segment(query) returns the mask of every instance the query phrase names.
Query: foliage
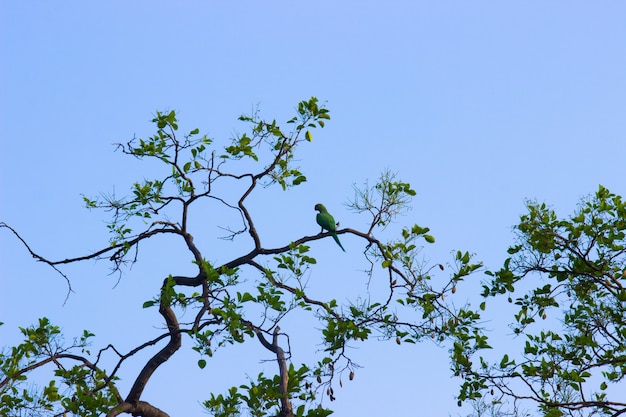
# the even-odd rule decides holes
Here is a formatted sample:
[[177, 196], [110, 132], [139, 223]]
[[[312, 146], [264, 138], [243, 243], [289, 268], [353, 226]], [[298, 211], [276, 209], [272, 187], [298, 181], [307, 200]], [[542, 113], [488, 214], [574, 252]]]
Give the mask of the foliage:
[[[119, 396], [112, 382], [117, 379], [114, 374], [106, 375], [98, 369], [98, 361], [91, 363], [83, 357], [72, 353], [78, 349], [82, 353], [88, 353], [89, 341], [94, 335], [87, 331], [70, 346], [64, 347], [59, 328], [51, 324], [47, 318], [41, 318], [37, 326], [19, 329], [25, 338], [24, 342], [12, 348], [9, 352], [0, 354], [0, 369], [4, 378], [0, 382], [1, 391], [0, 414], [4, 416], [20, 415], [24, 412], [34, 415], [55, 410], [58, 403], [67, 411], [79, 415], [94, 415], [107, 412], [109, 408], [117, 404], [116, 397]], [[19, 390], [31, 369], [50, 363], [56, 368], [54, 374], [67, 389], [61, 392], [54, 379], [38, 393], [28, 389]], [[63, 363], [75, 363], [68, 370]]]
[[[275, 184], [285, 191], [307, 182], [307, 177], [295, 164], [298, 147], [313, 140], [312, 129], [323, 128], [330, 118], [328, 110], [313, 97], [299, 103], [285, 130], [276, 120], [266, 121], [257, 114], [238, 118], [248, 129], [222, 147], [195, 128], [180, 137], [178, 119], [174, 111], [155, 113], [155, 135], [118, 145], [124, 154], [142, 160], [154, 160], [163, 170], [155, 177], [132, 183], [130, 197], [84, 197], [85, 206], [112, 214], [108, 222], [109, 242], [87, 255], [55, 261], [34, 252], [14, 228], [2, 222], [0, 227], [12, 232], [36, 260], [46, 263], [65, 278], [71, 291], [71, 280], [61, 271], [64, 265], [95, 259], [110, 261], [114, 271], [127, 272], [125, 267], [141, 260], [139, 245], [144, 241], [173, 236], [185, 245], [196, 275], [184, 276], [162, 270], [162, 281], [150, 300], [136, 300], [163, 320], [166, 330], [152, 340], [140, 340], [128, 353], [116, 349], [114, 341], [100, 341], [102, 348], [91, 351], [96, 336], [87, 331], [66, 346], [59, 328], [44, 317], [34, 326], [22, 328], [23, 342], [0, 352], [0, 414], [8, 416], [35, 415], [103, 415], [168, 416], [154, 404], [141, 400], [146, 385], [157, 382], [154, 372], [181, 349], [183, 337], [189, 340], [199, 368], [205, 369], [217, 350], [244, 343], [259, 349], [259, 358], [272, 357], [275, 372], [265, 370], [220, 394], [211, 386], [202, 407], [214, 416], [326, 416], [332, 413], [326, 400], [334, 401], [344, 381], [352, 381], [359, 367], [350, 356], [351, 348], [372, 340], [394, 341], [399, 344], [430, 340], [449, 347], [453, 374], [462, 378], [458, 400], [472, 402], [476, 415], [529, 415], [521, 409], [535, 403], [543, 416], [619, 415], [626, 413], [626, 404], [620, 395], [626, 371], [626, 254], [626, 207], [620, 197], [601, 186], [595, 196], [585, 199], [573, 216], [562, 220], [544, 203], [530, 202], [516, 229], [517, 239], [501, 269], [486, 272], [490, 278], [483, 284], [480, 306], [457, 306], [450, 300], [464, 280], [482, 267], [468, 251], [454, 251], [448, 274], [440, 275], [444, 264], [425, 262], [424, 246], [436, 242], [428, 228], [417, 224], [401, 227], [395, 237], [388, 226], [409, 209], [416, 192], [392, 172], [384, 171], [374, 185], [357, 186], [348, 207], [367, 220], [364, 230], [337, 226], [336, 234], [351, 235], [353, 247], [358, 246], [368, 283], [339, 302], [331, 287], [320, 296], [309, 284], [318, 264], [310, 244], [331, 235], [327, 232], [297, 238], [274, 247], [265, 246], [256, 225], [259, 217], [249, 200]], [[205, 257], [209, 250], [194, 241], [195, 225], [192, 206], [234, 212], [239, 224], [229, 223], [222, 239], [245, 241], [247, 249], [219, 265]], [[512, 308], [512, 334], [523, 348], [519, 353], [494, 350], [498, 340], [483, 329], [485, 316], [494, 310], [500, 321], [504, 305]], [[117, 389], [119, 370], [141, 351], [151, 353], [124, 396]], [[321, 347], [316, 358], [297, 364], [301, 355], [290, 342], [306, 333], [317, 335]], [[28, 384], [33, 371], [53, 368], [48, 384], [43, 387]], [[291, 317], [309, 319], [313, 326], [294, 332]], [[117, 361], [106, 370], [100, 358], [112, 352]], [[193, 316], [191, 322], [178, 321], [184, 311]]]
[[[32, 251], [16, 231], [6, 224], [0, 225], [15, 234], [34, 257], [61, 272], [62, 265], [93, 259], [110, 260], [115, 271], [124, 272], [124, 266], [140, 261], [139, 243], [171, 235], [183, 241], [196, 268], [195, 276], [183, 276], [164, 270], [162, 284], [152, 299], [139, 302], [160, 316], [168, 329], [155, 339], [137, 342], [137, 347], [126, 353], [118, 352], [112, 340], [92, 354], [87, 348], [88, 332], [68, 349], [56, 344], [58, 329], [43, 318], [39, 327], [25, 330], [26, 341], [0, 357], [3, 375], [0, 387], [5, 415], [17, 415], [27, 407], [52, 410], [52, 414], [166, 416], [156, 405], [142, 401], [142, 392], [158, 367], [169, 360], [181, 348], [183, 336], [191, 340], [200, 368], [205, 368], [217, 349], [248, 342], [259, 348], [259, 356], [270, 354], [276, 360], [276, 374], [262, 374], [223, 393], [212, 393], [203, 403], [206, 410], [216, 416], [231, 416], [246, 413], [253, 416], [325, 416], [333, 412], [323, 404], [324, 397], [333, 401], [343, 380], [353, 380], [358, 366], [350, 359], [348, 347], [373, 339], [413, 343], [423, 339], [439, 342], [453, 339], [457, 361], [464, 350], [485, 348], [485, 342], [475, 325], [480, 316], [467, 307], [457, 308], [446, 300], [466, 277], [481, 267], [467, 252], [457, 251], [450, 276], [435, 280], [434, 272], [445, 269], [442, 264], [427, 265], [420, 255], [424, 244], [435, 243], [427, 227], [415, 225], [402, 228], [399, 236], [382, 241], [380, 237], [391, 222], [410, 207], [411, 198], [416, 194], [411, 186], [385, 171], [374, 186], [357, 189], [350, 207], [370, 220], [365, 231], [348, 228], [337, 229], [336, 234], [350, 234], [360, 242], [370, 282], [382, 283], [383, 290], [339, 303], [330, 289], [324, 298], [313, 298], [304, 274], [312, 274], [317, 263], [308, 243], [330, 236], [328, 232], [299, 238], [276, 247], [265, 247], [256, 226], [257, 216], [248, 203], [250, 197], [275, 184], [285, 191], [308, 180], [294, 163], [297, 148], [313, 139], [312, 130], [324, 126], [331, 116], [315, 97], [297, 104], [296, 115], [285, 123], [290, 129], [285, 131], [275, 120], [266, 121], [257, 114], [238, 118], [248, 127], [247, 132], [234, 137], [229, 144], [221, 148], [196, 128], [179, 137], [179, 122], [174, 111], [155, 113], [156, 134], [118, 145], [124, 154], [143, 160], [155, 160], [164, 168], [160, 176], [133, 183], [130, 198], [105, 195], [95, 198], [83, 197], [87, 208], [110, 211], [110, 241], [102, 249], [82, 256], [53, 262]], [[235, 212], [242, 224], [228, 227], [226, 239], [247, 239], [252, 248], [219, 265], [206, 260], [205, 250], [194, 242], [190, 208], [202, 202]], [[317, 320], [322, 349], [313, 363], [293, 364], [298, 353], [291, 350], [290, 339], [299, 335], [290, 331], [286, 318], [298, 313]], [[135, 379], [129, 392], [123, 397], [116, 388], [117, 372], [134, 354], [156, 348]], [[49, 365], [56, 366], [56, 383], [64, 385], [63, 396], [54, 381], [35, 399], [30, 388], [23, 389], [30, 371]], [[110, 372], [100, 367], [98, 359], [108, 349], [120, 358]], [[178, 322], [182, 311], [193, 312], [193, 320], [187, 324]], [[218, 192], [223, 186], [242, 191], [236, 197]], [[313, 326], [307, 332], [319, 332]], [[74, 362], [73, 367], [60, 362]]]
[[[506, 296], [516, 307], [513, 317], [512, 329], [523, 349], [520, 355], [505, 354], [494, 364], [481, 357], [477, 367], [470, 362], [458, 363], [457, 373], [467, 376], [461, 391], [461, 398], [478, 398], [485, 392], [491, 392], [497, 402], [505, 398], [516, 400], [530, 399], [536, 402], [544, 416], [581, 415], [616, 415], [626, 413], [623, 384], [626, 373], [626, 230], [626, 206], [620, 197], [601, 186], [594, 196], [584, 200], [573, 216], [562, 220], [545, 203], [529, 202], [517, 228], [518, 243], [507, 250], [510, 256], [499, 271], [487, 273], [493, 278], [483, 286], [483, 296], [487, 298]], [[523, 293], [513, 298], [521, 287]]]

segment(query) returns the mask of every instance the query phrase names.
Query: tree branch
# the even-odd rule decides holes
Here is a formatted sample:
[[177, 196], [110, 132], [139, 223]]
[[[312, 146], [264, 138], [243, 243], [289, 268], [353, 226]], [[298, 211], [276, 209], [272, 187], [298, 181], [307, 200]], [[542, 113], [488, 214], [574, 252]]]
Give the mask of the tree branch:
[[[173, 311], [167, 302], [166, 298], [162, 297], [160, 304], [159, 312], [165, 319], [170, 335], [170, 340], [166, 346], [162, 349], [147, 362], [136, 379], [125, 401], [132, 404], [137, 404], [141, 395], [151, 376], [156, 369], [170, 358], [180, 347], [182, 343], [181, 338], [181, 334], [177, 318]], [[163, 284], [162, 292], [167, 285], [168, 280], [166, 279]]]

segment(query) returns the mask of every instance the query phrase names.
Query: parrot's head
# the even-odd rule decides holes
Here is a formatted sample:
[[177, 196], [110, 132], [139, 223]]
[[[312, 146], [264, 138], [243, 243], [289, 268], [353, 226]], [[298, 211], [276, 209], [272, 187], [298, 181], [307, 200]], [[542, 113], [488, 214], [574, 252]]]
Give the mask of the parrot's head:
[[319, 203], [315, 205], [314, 210], [319, 211], [326, 211], [326, 209], [324, 205], [320, 203]]

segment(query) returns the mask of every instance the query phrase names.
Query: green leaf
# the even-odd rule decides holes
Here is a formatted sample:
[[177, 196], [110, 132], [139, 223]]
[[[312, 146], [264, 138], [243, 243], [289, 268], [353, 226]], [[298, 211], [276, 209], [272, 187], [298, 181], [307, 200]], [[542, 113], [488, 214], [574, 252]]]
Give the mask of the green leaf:
[[198, 360], [198, 365], [200, 369], [204, 369], [205, 368], [207, 363], [205, 359], [202, 359]]
[[507, 354], [505, 354], [501, 360], [500, 364], [500, 368], [505, 368], [509, 362], [509, 358]]

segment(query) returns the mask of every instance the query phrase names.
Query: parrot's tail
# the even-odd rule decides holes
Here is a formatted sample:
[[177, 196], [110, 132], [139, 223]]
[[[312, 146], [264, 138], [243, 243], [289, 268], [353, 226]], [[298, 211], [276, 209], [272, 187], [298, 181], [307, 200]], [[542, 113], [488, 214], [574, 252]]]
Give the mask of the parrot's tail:
[[332, 233], [332, 236], [341, 249], [345, 252], [345, 250], [340, 241], [336, 233]]

